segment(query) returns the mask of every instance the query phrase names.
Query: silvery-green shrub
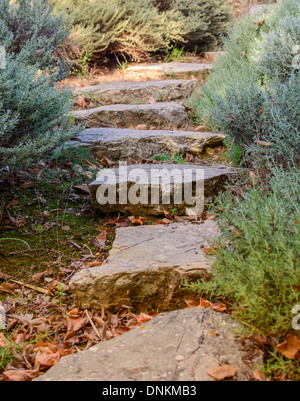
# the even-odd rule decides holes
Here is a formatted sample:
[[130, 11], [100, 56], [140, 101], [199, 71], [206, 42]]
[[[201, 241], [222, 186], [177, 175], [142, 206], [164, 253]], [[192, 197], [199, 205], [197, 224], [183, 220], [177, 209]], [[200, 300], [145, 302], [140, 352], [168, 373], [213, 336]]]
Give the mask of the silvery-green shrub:
[[[297, 163], [299, 159], [299, 103], [299, 44], [300, 38], [299, 34], [300, 0], [280, 0], [277, 4], [272, 6], [271, 10], [253, 17], [247, 16], [238, 23], [225, 43], [225, 53], [219, 57], [214, 70], [200, 92], [190, 99], [190, 103], [196, 111], [196, 121], [205, 125], [207, 129], [219, 130], [249, 153], [252, 151], [274, 157], [277, 161]], [[258, 141], [269, 142], [273, 145], [266, 147], [256, 146]]]
[[6, 51], [6, 61], [5, 69], [0, 69], [0, 166], [8, 165], [12, 168], [28, 165], [31, 161], [39, 159], [49, 154], [60, 144], [70, 137], [77, 130], [68, 119], [71, 109], [73, 93], [67, 88], [62, 88], [57, 81], [62, 72], [62, 66], [55, 62], [55, 49], [68, 34], [68, 30], [63, 27], [61, 18], [53, 17], [48, 8], [46, 0], [21, 0], [14, 2], [3, 0], [0, 5], [0, 39]]
[[47, 70], [52, 73], [52, 79], [55, 71], [58, 79], [64, 78], [63, 72], [68, 70], [66, 64], [56, 56], [56, 51], [63, 41], [69, 35], [70, 29], [62, 15], [55, 15], [53, 12], [53, 5], [49, 4], [49, 0], [21, 0], [15, 1], [5, 0], [1, 0], [0, 5], [0, 45], [4, 46], [8, 54], [12, 54], [22, 63], [29, 65], [34, 65], [44, 70]]

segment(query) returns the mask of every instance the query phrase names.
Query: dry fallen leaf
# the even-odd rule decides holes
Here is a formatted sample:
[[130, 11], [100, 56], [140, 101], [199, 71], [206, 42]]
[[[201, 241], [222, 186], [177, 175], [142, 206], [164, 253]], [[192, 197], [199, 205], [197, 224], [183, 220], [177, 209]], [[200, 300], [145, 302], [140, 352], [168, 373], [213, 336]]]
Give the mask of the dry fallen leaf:
[[84, 312], [80, 312], [76, 309], [70, 311], [66, 317], [67, 327], [67, 333], [65, 336], [64, 341], [66, 341], [75, 335], [76, 332], [80, 330], [86, 325], [88, 321], [87, 317], [82, 313]]
[[47, 352], [38, 353], [36, 359], [36, 364], [37, 362], [40, 366], [49, 368], [57, 364], [60, 360], [60, 352], [52, 353], [49, 349], [49, 352], [45, 351]]
[[164, 214], [167, 219], [169, 220], [173, 220], [173, 215], [169, 212], [165, 210], [164, 209]]
[[20, 369], [16, 370], [8, 370], [3, 373], [4, 377], [4, 381], [16, 381], [20, 382], [25, 381], [30, 381], [39, 376], [40, 374], [38, 369], [36, 370], [29, 370]]
[[136, 216], [132, 216], [128, 217], [129, 221], [133, 224], [136, 225], [144, 225], [145, 220], [146, 219], [142, 217], [136, 218], [134, 217]]
[[217, 366], [210, 369], [207, 372], [208, 375], [216, 380], [220, 381], [224, 381], [223, 380], [235, 377], [237, 373], [237, 369], [235, 367], [227, 365], [223, 365], [225, 366]]
[[140, 315], [136, 316], [136, 319], [139, 325], [140, 325], [153, 319], [153, 316], [151, 316], [145, 313], [141, 313]]
[[192, 300], [185, 300], [186, 305], [187, 303], [187, 308], [195, 308], [200, 306], [200, 303], [198, 301]]
[[100, 233], [98, 237], [97, 236], [97, 241], [101, 242], [102, 241], [106, 241], [107, 239], [107, 229], [99, 229], [98, 227], [98, 231], [100, 231]]
[[266, 380], [264, 378], [258, 369], [254, 371], [253, 375], [255, 380], [258, 381], [262, 381]]
[[83, 185], [74, 186], [73, 188], [80, 191], [84, 192], [90, 195], [90, 192], [89, 188], [87, 184], [83, 184]]
[[6, 280], [10, 278], [11, 277], [5, 274], [0, 272], [0, 280]]
[[173, 224], [173, 221], [166, 218], [163, 219], [158, 221], [154, 224], [160, 225], [161, 224], [167, 225], [169, 224]]
[[34, 187], [36, 184], [33, 182], [27, 182], [23, 184], [19, 187], [22, 189], [25, 189]]
[[82, 96], [78, 96], [77, 100], [75, 104], [76, 105], [83, 108], [87, 108], [87, 104], [85, 100]]
[[147, 126], [144, 124], [140, 124], [136, 126], [135, 129], [138, 130], [147, 130]]
[[1, 284], [0, 288], [0, 292], [11, 293], [18, 287], [16, 285], [7, 283], [2, 283], [4, 284]]
[[195, 131], [198, 132], [204, 132], [206, 130], [205, 127], [206, 126], [199, 126], [195, 128]]
[[8, 344], [7, 340], [4, 334], [2, 333], [0, 333], [0, 348], [2, 347], [6, 347]]
[[200, 305], [201, 307], [210, 308], [212, 307], [212, 303], [201, 298], [200, 299]]
[[277, 346], [276, 349], [287, 358], [290, 359], [296, 360], [300, 360], [300, 341], [298, 337], [292, 334], [288, 334], [290, 335], [287, 335], [286, 340], [285, 342]]
[[213, 308], [211, 309], [217, 312], [221, 312], [221, 313], [226, 311], [227, 309], [226, 305], [220, 303], [217, 303], [213, 304], [211, 308]]
[[17, 200], [12, 200], [14, 201], [10, 201], [7, 206], [7, 208], [13, 208], [19, 204], [19, 201]]

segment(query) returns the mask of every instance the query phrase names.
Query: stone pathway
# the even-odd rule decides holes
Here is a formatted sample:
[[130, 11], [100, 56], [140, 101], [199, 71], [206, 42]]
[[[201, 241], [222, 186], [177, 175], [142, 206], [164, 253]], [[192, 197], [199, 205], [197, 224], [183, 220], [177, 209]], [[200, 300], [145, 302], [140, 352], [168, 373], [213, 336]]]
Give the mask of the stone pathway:
[[[252, 350], [253, 359], [248, 361], [249, 350], [245, 351], [242, 345], [234, 340], [234, 331], [237, 327], [236, 323], [229, 317], [203, 308], [181, 310], [163, 314], [149, 322], [107, 342], [103, 342], [85, 352], [65, 357], [61, 362], [36, 381], [105, 381], [109, 382], [126, 381], [214, 381], [206, 372], [210, 369], [220, 365], [228, 365], [234, 367], [237, 373], [231, 380], [246, 381], [253, 379], [252, 366], [262, 362], [262, 354], [257, 350]], [[247, 365], [243, 360], [247, 360]]]
[[[147, 215], [157, 216], [164, 215], [164, 211], [170, 212], [176, 209], [176, 214], [181, 215], [186, 214], [187, 210], [201, 204], [206, 205], [209, 199], [219, 194], [223, 189], [229, 177], [235, 175], [235, 170], [224, 166], [218, 166], [212, 167], [183, 164], [145, 164], [143, 165], [132, 165], [126, 166], [122, 169], [116, 168], [105, 169], [100, 171], [96, 180], [89, 186], [91, 194], [92, 203], [97, 210], [103, 213], [110, 213], [119, 212], [127, 214], [142, 216]], [[107, 195], [103, 188], [111, 187], [112, 191], [116, 192], [116, 196], [115, 203], [107, 203]], [[170, 185], [167, 189], [163, 184], [163, 179], [168, 179], [170, 176]], [[190, 188], [191, 198], [186, 197], [188, 188]], [[137, 204], [136, 199], [139, 199], [143, 201]], [[136, 202], [129, 201], [130, 197]], [[197, 213], [196, 214], [202, 213], [203, 209]], [[203, 186], [204, 188], [204, 199], [203, 196]]]
[[146, 104], [151, 100], [160, 101], [158, 102], [180, 100], [189, 97], [201, 84], [196, 80], [163, 80], [161, 81], [129, 82], [112, 82], [78, 89], [76, 93], [81, 96], [87, 101], [91, 101], [106, 104], [135, 104], [138, 100], [138, 102]]
[[128, 71], [155, 71], [160, 73], [161, 77], [170, 77], [178, 79], [190, 79], [193, 77], [198, 79], [203, 80], [212, 72], [213, 68], [212, 64], [186, 63], [174, 62], [169, 63], [161, 63], [146, 65], [136, 66], [128, 68]]
[[[225, 314], [217, 313], [209, 309], [195, 308], [160, 314], [150, 322], [108, 342], [103, 342], [85, 352], [63, 358], [59, 363], [38, 380], [42, 381], [65, 380], [133, 381], [170, 380], [192, 380], [196, 381], [213, 380], [207, 373], [208, 369], [221, 365], [232, 365], [237, 372], [232, 379], [242, 381], [252, 379], [252, 365], [243, 363], [244, 349], [234, 338], [233, 331], [238, 325]], [[172, 77], [178, 80], [112, 83], [81, 89], [77, 92], [86, 100], [92, 99], [99, 107], [74, 111], [75, 119], [90, 128], [79, 135], [74, 145], [91, 147], [95, 157], [101, 159], [105, 156], [114, 161], [135, 159], [140, 160], [162, 153], [171, 156], [176, 152], [198, 156], [208, 147], [221, 146], [224, 137], [215, 133], [169, 130], [181, 127], [188, 128], [189, 118], [187, 111], [180, 101], [192, 94], [212, 69], [212, 64], [171, 63], [132, 67], [136, 70], [156, 71], [161, 78]], [[166, 225], [158, 225], [122, 228], [117, 229], [115, 242], [108, 258], [103, 265], [78, 272], [71, 280], [70, 285], [78, 306], [83, 309], [101, 310], [102, 306], [111, 310], [116, 310], [125, 304], [133, 305], [142, 310], [157, 308], [161, 311], [184, 307], [182, 285], [184, 280], [209, 280], [213, 261], [202, 250], [210, 246], [218, 235], [218, 226], [211, 220], [196, 224], [189, 222]], [[225, 182], [235, 173], [232, 169], [222, 166], [205, 167], [197, 165], [179, 164], [135, 164], [127, 166], [126, 174], [118, 169], [101, 170], [96, 181], [90, 185], [91, 195], [94, 206], [103, 213], [116, 212], [130, 213], [136, 216], [149, 215], [159, 216], [175, 208], [178, 215], [185, 214], [187, 209], [195, 206], [178, 200], [176, 191], [186, 183], [195, 196], [198, 183], [204, 186], [203, 203], [223, 190]], [[106, 173], [115, 174], [117, 187], [116, 204], [100, 205], [101, 186], [105, 183], [115, 188], [114, 182], [103, 178]], [[162, 183], [153, 184], [152, 174], [159, 169], [173, 174], [169, 190], [171, 194], [170, 202], [166, 205]], [[146, 193], [148, 204], [142, 205], [127, 204], [120, 200], [120, 193], [127, 198], [134, 189], [137, 198]], [[159, 203], [152, 203], [152, 190], [158, 195]], [[128, 177], [128, 171], [132, 175], [137, 167], [141, 176]], [[192, 167], [193, 173], [190, 177], [183, 174]], [[255, 352], [257, 362], [262, 355]], [[144, 125], [142, 130], [134, 129], [139, 125]], [[205, 176], [197, 175], [200, 170]], [[117, 125], [123, 128], [111, 128]]]
[[116, 128], [92, 128], [86, 130], [79, 135], [77, 139], [78, 145], [91, 148], [96, 159], [101, 160], [104, 156], [112, 161], [116, 161], [132, 159], [139, 161], [145, 159], [149, 159], [153, 156], [159, 154], [164, 154], [171, 157], [176, 153], [181, 154], [190, 154], [195, 157], [203, 155], [207, 149], [222, 146], [224, 140], [224, 136], [220, 134], [208, 132], [175, 131], [161, 130], [143, 130]]
[[82, 270], [74, 276], [70, 283], [71, 288], [77, 303], [83, 309], [101, 310], [101, 304], [106, 308], [117, 309], [123, 305], [139, 304], [142, 310], [151, 309], [167, 310], [182, 303], [181, 285], [185, 279], [193, 280], [209, 280], [212, 260], [208, 259], [202, 248], [209, 247], [214, 238], [219, 234], [215, 222], [207, 220], [204, 224], [179, 223], [166, 226], [160, 225], [120, 228], [116, 230], [116, 238], [109, 257], [102, 266]]
[[110, 126], [119, 125], [124, 128], [134, 128], [139, 125], [145, 124], [156, 129], [167, 127], [183, 127], [188, 125], [188, 115], [185, 107], [175, 102], [167, 102], [159, 103], [131, 105], [123, 104], [119, 104], [106, 106], [102, 106], [94, 108], [75, 111], [73, 113], [76, 122], [81, 123], [89, 127]]

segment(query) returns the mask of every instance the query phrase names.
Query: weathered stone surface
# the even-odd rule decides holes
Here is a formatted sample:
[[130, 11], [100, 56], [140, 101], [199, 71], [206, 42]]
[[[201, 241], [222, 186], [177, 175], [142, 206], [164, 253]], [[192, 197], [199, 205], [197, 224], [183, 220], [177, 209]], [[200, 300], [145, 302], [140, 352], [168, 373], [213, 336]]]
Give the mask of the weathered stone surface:
[[223, 145], [224, 136], [220, 134], [204, 132], [171, 131], [140, 130], [107, 128], [93, 128], [86, 130], [79, 135], [76, 140], [83, 145], [92, 149], [95, 158], [102, 159], [104, 155], [111, 160], [115, 161], [132, 159], [139, 160], [151, 157], [158, 154], [165, 154], [171, 156], [176, 152], [183, 154], [188, 153], [194, 156], [198, 156], [204, 153], [206, 149]]
[[[194, 208], [203, 198], [203, 204], [207, 203], [208, 199], [217, 195], [222, 191], [225, 184], [229, 177], [235, 174], [234, 170], [230, 168], [222, 166], [208, 167], [207, 166], [168, 164], [146, 164], [144, 165], [131, 165], [120, 168], [100, 170], [96, 181], [90, 184], [91, 198], [95, 208], [102, 213], [119, 212], [127, 214], [142, 215], [151, 215], [158, 216], [163, 215], [164, 211], [171, 211], [176, 208], [178, 215], [186, 214], [188, 208]], [[106, 186], [117, 192], [117, 196], [113, 204], [111, 202], [107, 203], [101, 193]], [[170, 187], [166, 184], [156, 181], [154, 176], [163, 173], [170, 176]], [[192, 187], [193, 195], [198, 197], [190, 201], [185, 195], [188, 187]], [[135, 201], [135, 204], [129, 201], [129, 195], [136, 194], [141, 197], [142, 202]], [[182, 192], [182, 197], [178, 200], [177, 193]], [[158, 194], [154, 202], [153, 200], [153, 194]], [[169, 197], [163, 197], [166, 193], [170, 193]], [[204, 176], [204, 181], [201, 175], [202, 172]]]
[[78, 89], [76, 93], [82, 96], [86, 100], [91, 100], [106, 104], [137, 104], [137, 101], [146, 105], [150, 100], [163, 101], [170, 101], [177, 100], [189, 97], [193, 93], [196, 88], [200, 86], [199, 82], [195, 80], [170, 80], [168, 81], [157, 81], [135, 82], [112, 82]]
[[152, 71], [159, 72], [162, 77], [170, 77], [180, 79], [188, 79], [193, 76], [199, 79], [205, 79], [212, 70], [213, 68], [212, 64], [190, 63], [170, 62], [172, 63], [161, 63], [135, 66], [128, 68], [128, 71]]
[[110, 256], [102, 266], [82, 270], [74, 276], [70, 283], [76, 302], [82, 309], [88, 309], [101, 310], [101, 305], [114, 310], [125, 304], [135, 303], [145, 308], [157, 308], [163, 310], [182, 302], [182, 294], [181, 285], [184, 279], [195, 280], [201, 279], [205, 281], [209, 280], [212, 261], [199, 246], [209, 247], [218, 234], [217, 225], [212, 221], [207, 221], [203, 224], [179, 223], [166, 226], [160, 225], [120, 228], [116, 232], [116, 239], [110, 252]]
[[145, 124], [151, 127], [157, 128], [170, 127], [182, 127], [186, 125], [188, 120], [188, 116], [185, 108], [181, 105], [175, 102], [167, 102], [163, 103], [158, 103], [142, 105], [125, 105], [121, 104], [117, 105], [103, 106], [95, 108], [75, 111], [73, 113], [76, 121], [91, 127], [112, 126], [117, 124], [125, 128], [134, 128], [140, 124]]
[[[251, 380], [253, 369], [244, 363], [243, 358], [246, 354], [241, 344], [235, 340], [237, 324], [228, 316], [201, 308], [181, 310], [162, 314], [145, 324], [109, 341], [101, 343], [85, 352], [65, 357], [54, 367], [35, 381], [169, 381], [214, 381], [206, 372], [217, 365], [227, 365], [234, 366], [237, 370], [237, 376], [232, 380], [243, 381]], [[250, 365], [261, 362], [261, 353], [256, 350], [252, 351], [257, 354], [256, 358]]]

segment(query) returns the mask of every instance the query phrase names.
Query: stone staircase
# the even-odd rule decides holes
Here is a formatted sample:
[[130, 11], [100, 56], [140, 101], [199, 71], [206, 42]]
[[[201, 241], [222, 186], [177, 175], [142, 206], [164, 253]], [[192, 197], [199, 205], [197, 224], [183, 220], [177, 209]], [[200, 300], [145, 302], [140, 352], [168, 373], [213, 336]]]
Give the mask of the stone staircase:
[[[188, 79], [195, 78], [202, 81], [212, 72], [213, 68], [213, 64], [189, 63], [171, 62], [169, 63], [164, 63], [152, 64], [136, 66], [128, 68], [128, 71], [141, 71], [150, 73], [154, 71], [159, 74], [163, 78], [184, 79]], [[216, 56], [212, 57], [215, 58]]]
[[[208, 147], [221, 146], [224, 138], [221, 134], [193, 131], [187, 111], [181, 102], [199, 88], [201, 82], [212, 70], [212, 64], [190, 64], [170, 63], [131, 67], [136, 71], [145, 70], [160, 77], [159, 81], [109, 83], [81, 89], [77, 93], [87, 101], [91, 99], [96, 107], [74, 111], [75, 120], [88, 127], [76, 139], [73, 144], [91, 148], [96, 158], [100, 160], [105, 156], [112, 161], [142, 161], [160, 153], [168, 155], [189, 153], [196, 158], [202, 155]], [[238, 369], [234, 379], [247, 380], [251, 375], [251, 369], [244, 364], [241, 346], [232, 338], [231, 329], [237, 325], [226, 315], [200, 308], [181, 310], [164, 314], [143, 326], [110, 341], [99, 345], [86, 352], [66, 358], [38, 380], [127, 380], [210, 380], [206, 370], [219, 364], [232, 364]], [[212, 261], [203, 250], [211, 246], [219, 233], [216, 223], [212, 220], [184, 222], [166, 225], [149, 225], [117, 229], [115, 241], [109, 257], [103, 265], [82, 270], [69, 282], [79, 308], [101, 310], [102, 306], [111, 310], [132, 304], [143, 310], [154, 308], [164, 311], [182, 306], [181, 284], [185, 280], [210, 280]], [[182, 201], [179, 205], [172, 196], [169, 204], [163, 204], [162, 183], [153, 189], [158, 191], [160, 202], [154, 205], [149, 201], [146, 205], [118, 201], [112, 205], [100, 204], [97, 193], [103, 184], [117, 188], [118, 196], [121, 187], [125, 185], [127, 194], [137, 185], [150, 191], [148, 195], [150, 201], [152, 186], [151, 175], [155, 169], [163, 168], [167, 173], [176, 170], [179, 175], [192, 168], [194, 173], [179, 184], [187, 184], [194, 190], [200, 180], [204, 188], [204, 204], [223, 189], [225, 183], [235, 172], [229, 167], [217, 165], [208, 167], [197, 164], [151, 164], [127, 165], [127, 173], [138, 167], [143, 177], [137, 180], [123, 176], [118, 168], [101, 170], [96, 181], [90, 185], [91, 195], [95, 209], [103, 213], [121, 212], [139, 216], [147, 215], [158, 216], [175, 209], [177, 215], [184, 215], [189, 206]], [[113, 174], [116, 180], [104, 181], [103, 176]], [[178, 182], [175, 174], [170, 185], [174, 190]], [[204, 172], [199, 180], [197, 170]], [[143, 353], [137, 353], [136, 342]], [[134, 129], [140, 125], [145, 129]]]
[[84, 147], [90, 147], [93, 151], [94, 157], [100, 161], [105, 155], [109, 160], [116, 162], [122, 160], [127, 161], [131, 159], [138, 161], [149, 159], [155, 155], [160, 154], [164, 154], [171, 157], [176, 153], [185, 155], [187, 153], [197, 158], [205, 153], [207, 149], [217, 147], [223, 145], [224, 135], [208, 132], [183, 131], [157, 130], [142, 130], [118, 128], [91, 128], [86, 130], [77, 137], [77, 144]]
[[152, 99], [159, 102], [180, 100], [189, 97], [200, 85], [199, 81], [195, 80], [163, 80], [159, 81], [123, 82], [111, 82], [93, 86], [77, 89], [76, 93], [84, 98], [86, 101], [91, 100], [103, 105], [116, 104], [137, 104], [138, 101], [141, 104], [147, 104], [151, 98]]
[[164, 103], [142, 104], [134, 105], [122, 104], [118, 104], [98, 107], [89, 109], [79, 110], [74, 112], [75, 121], [89, 127], [112, 127], [116, 125], [126, 128], [133, 128], [139, 125], [145, 125], [157, 129], [168, 127], [184, 127], [188, 125], [188, 115], [184, 106], [176, 102], [162, 102]]
[[[105, 157], [116, 163], [120, 161], [127, 162], [126, 171], [118, 167], [99, 170], [96, 181], [90, 184], [91, 199], [96, 210], [101, 213], [123, 213], [137, 216], [159, 216], [174, 212], [180, 216], [198, 206], [199, 201], [204, 207], [209, 200], [220, 193], [229, 177], [236, 173], [230, 168], [222, 165], [204, 166], [199, 163], [165, 164], [145, 162], [155, 155], [162, 154], [168, 156], [189, 154], [197, 160], [210, 148], [222, 146], [224, 138], [221, 134], [210, 132], [195, 132], [183, 101], [201, 87], [201, 81], [212, 69], [212, 64], [163, 63], [132, 67], [128, 70], [155, 72], [159, 71], [161, 79], [139, 82], [131, 81], [111, 82], [79, 89], [76, 93], [87, 102], [92, 100], [92, 107], [74, 111], [75, 120], [88, 127], [73, 141], [77, 146], [90, 147], [96, 159], [101, 160]], [[187, 243], [187, 247], [194, 244], [192, 238], [198, 238], [196, 242], [200, 242], [201, 235], [208, 235], [202, 242], [209, 243], [217, 234], [217, 227], [210, 222], [206, 222], [198, 227], [189, 224], [178, 227], [150, 226], [128, 229], [122, 228], [117, 231], [117, 239], [111, 252], [115, 251], [116, 243], [123, 237], [124, 247], [129, 247], [129, 258], [123, 263], [124, 252], [120, 252], [117, 259], [107, 265], [86, 270], [75, 275], [71, 285], [79, 305], [95, 309], [98, 304], [108, 307], [119, 304], [118, 291], [119, 281], [129, 294], [122, 302], [129, 304], [133, 299], [134, 287], [133, 283], [137, 277], [136, 268], [140, 262], [133, 250], [140, 250], [143, 267], [141, 273], [144, 277], [140, 284], [141, 292], [149, 293], [148, 279], [163, 283], [171, 268], [174, 273], [176, 265], [182, 273], [174, 285], [177, 289], [181, 281], [189, 276], [186, 269], [182, 268], [180, 243]], [[157, 261], [156, 249], [160, 249], [164, 240], [171, 247], [176, 237], [175, 232], [179, 235], [178, 247], [173, 248], [174, 262], [158, 268], [158, 264], [151, 263], [151, 258]], [[193, 203], [187, 204], [183, 197], [179, 201], [175, 194], [179, 190], [183, 193], [187, 185], [195, 195], [196, 188], [204, 188], [203, 199], [193, 199]], [[169, 190], [170, 196], [166, 202], [164, 188], [162, 181], [154, 182], [153, 173], [163, 170], [171, 178]], [[101, 191], [104, 186], [116, 190], [116, 198], [114, 203], [106, 202]], [[147, 306], [166, 309], [166, 303], [158, 302], [159, 295], [152, 293], [153, 303]], [[144, 202], [130, 202], [129, 195], [134, 189], [141, 197], [144, 193]], [[144, 247], [140, 248], [139, 239], [150, 235], [158, 239], [145, 242]], [[115, 300], [110, 302], [104, 302], [105, 287]], [[206, 255], [202, 254], [198, 243], [198, 252], [186, 251], [205, 259]], [[137, 242], [130, 245], [125, 243], [128, 238], [137, 236]], [[109, 284], [106, 272], [115, 272]], [[130, 282], [131, 290], [124, 284], [124, 280]], [[162, 284], [164, 296], [168, 299], [166, 290]], [[149, 265], [145, 258], [145, 249], [148, 249], [147, 258]], [[196, 256], [191, 264], [199, 262]], [[213, 59], [216, 55], [211, 54], [207, 59]], [[132, 177], [137, 168], [138, 176]], [[173, 259], [167, 251], [167, 259]], [[191, 175], [185, 173], [192, 169]], [[171, 72], [174, 79], [169, 79]], [[102, 293], [102, 298], [96, 295]]]

